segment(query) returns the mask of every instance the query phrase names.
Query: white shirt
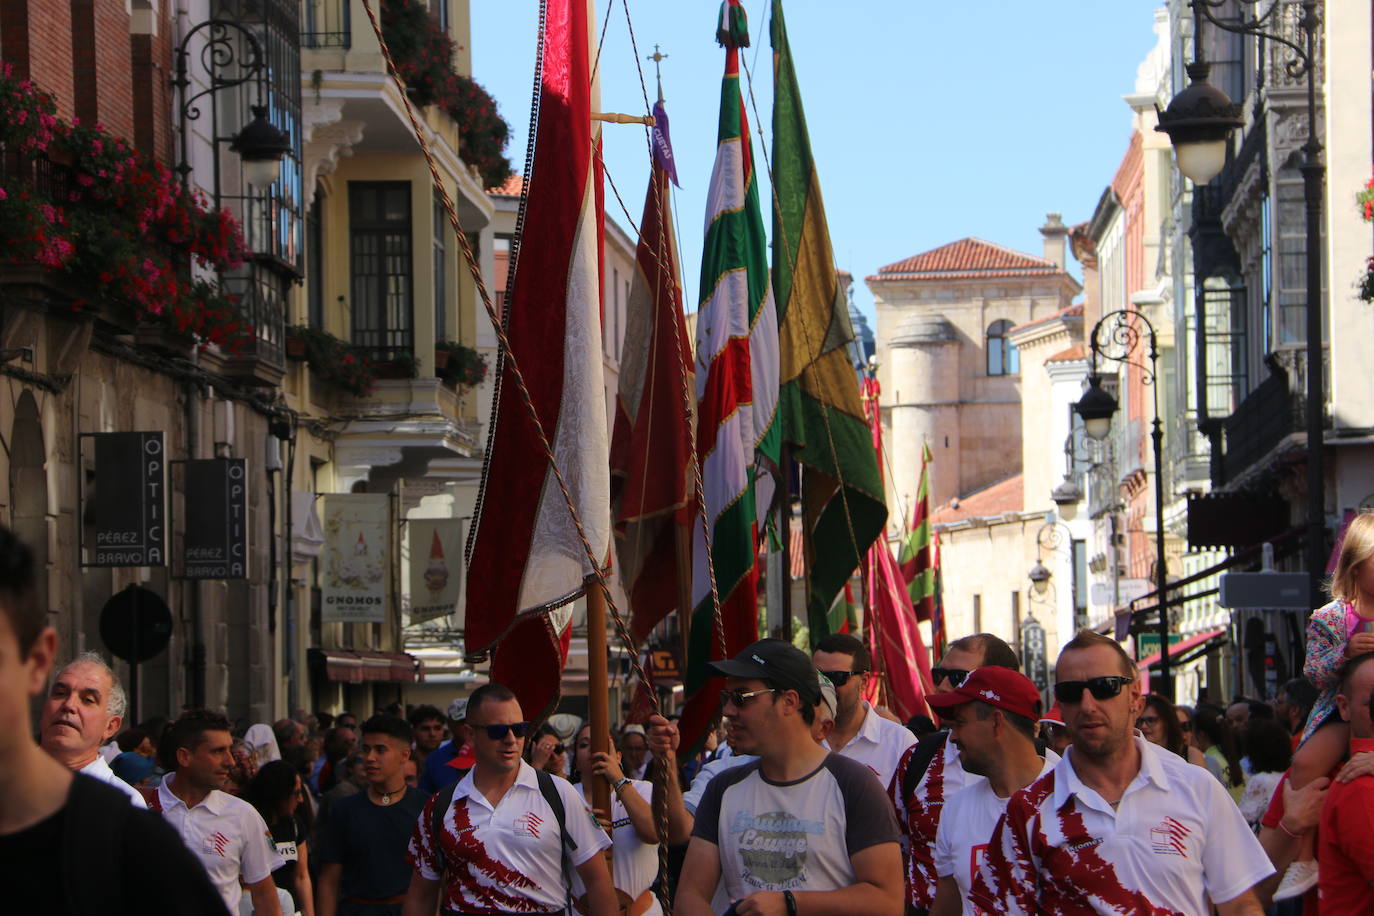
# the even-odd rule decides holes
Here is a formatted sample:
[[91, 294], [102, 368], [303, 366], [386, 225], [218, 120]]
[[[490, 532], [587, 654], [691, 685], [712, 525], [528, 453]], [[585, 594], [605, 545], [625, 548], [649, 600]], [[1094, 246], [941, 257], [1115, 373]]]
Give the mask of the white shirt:
[[[432, 830], [434, 797], [427, 802], [408, 846], [407, 861], [428, 881], [446, 880], [440, 909], [510, 912], [559, 910], [565, 906], [568, 883], [564, 876], [562, 842], [554, 812], [540, 791], [535, 770], [523, 760], [515, 782], [494, 807], [474, 785], [472, 770], [456, 786], [452, 803], [441, 819], [441, 859]], [[582, 798], [567, 780], [552, 778], [564, 806], [566, 830], [577, 848], [570, 855], [572, 866], [579, 866], [612, 843], [583, 803]]]
[[219, 790], [212, 790], [201, 803], [190, 809], [169, 790], [176, 774], [172, 773], [164, 777], [158, 788], [158, 798], [163, 818], [177, 830], [186, 846], [199, 857], [230, 912], [237, 912], [241, 891], [240, 879], [246, 886], [267, 878], [285, 863], [277, 854], [267, 826], [255, 808], [250, 804]]
[[[633, 900], [649, 889], [658, 876], [657, 845], [644, 843], [637, 833], [621, 800], [621, 793], [613, 792], [611, 806], [613, 884]], [[629, 787], [651, 805], [653, 787], [651, 782], [632, 779]], [[585, 894], [585, 887], [579, 875], [573, 874], [572, 879], [574, 899]], [[578, 783], [575, 788], [589, 812], [592, 804], [587, 796], [585, 783]], [[663, 912], [656, 897], [643, 916], [658, 916]]]
[[[910, 730], [877, 714], [867, 701], [863, 701], [864, 719], [857, 733], [838, 753], [865, 765], [876, 775], [883, 790], [887, 789], [905, 751], [916, 743], [916, 738]], [[824, 747], [832, 749], [828, 742], [823, 742]]]
[[1133, 739], [1141, 755], [1141, 767], [1114, 809], [1100, 794], [1080, 781], [1072, 764], [1072, 747], [1054, 769], [1010, 800], [973, 885], [973, 903], [997, 913], [1092, 912], [1106, 914], [1166, 911], [1199, 916], [1210, 914], [1212, 902], [1229, 902], [1275, 871], [1229, 794], [1204, 770], [1137, 736]]
[[118, 744], [113, 740], [97, 749], [99, 756], [103, 758], [106, 763], [110, 763], [122, 752]]
[[723, 772], [759, 759], [756, 755], [736, 755], [719, 757], [704, 764], [693, 780], [691, 786], [684, 794], [684, 805], [688, 811], [694, 815], [706, 789], [713, 778]]
[[140, 792], [114, 774], [106, 760], [97, 753], [97, 757], [78, 772], [99, 780], [126, 794], [134, 807], [146, 809], [147, 804]]
[[[934, 856], [935, 869], [940, 878], [953, 877], [958, 886], [964, 916], [976, 916], [981, 912], [967, 899], [973, 880], [999, 820], [1005, 812], [1009, 799], [998, 796], [985, 777], [960, 790], [947, 800], [938, 827]], [[1036, 779], [1049, 772], [1060, 759], [1053, 751], [1046, 750], [1044, 764]]]
[[970, 773], [963, 768], [957, 746], [946, 731], [941, 751], [936, 754], [909, 796], [903, 793], [906, 768], [915, 746], [903, 754], [903, 759], [888, 789], [907, 843], [906, 867], [906, 884], [910, 906], [920, 909], [929, 909], [933, 902], [938, 879], [934, 865], [934, 852], [938, 829], [946, 800], [966, 787], [984, 780], [982, 776]]

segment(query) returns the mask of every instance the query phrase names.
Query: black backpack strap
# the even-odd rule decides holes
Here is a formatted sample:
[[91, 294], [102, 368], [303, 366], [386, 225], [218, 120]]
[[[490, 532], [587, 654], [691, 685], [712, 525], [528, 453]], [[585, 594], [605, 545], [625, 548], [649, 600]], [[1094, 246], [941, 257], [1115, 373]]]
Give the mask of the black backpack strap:
[[459, 780], [451, 783], [437, 791], [432, 799], [431, 838], [438, 860], [438, 871], [442, 875], [447, 866], [441, 840], [444, 815], [452, 803]]
[[540, 792], [553, 811], [558, 824], [564, 850], [569, 854], [577, 849], [577, 845], [568, 832], [566, 824], [566, 810], [553, 775], [543, 770], [536, 770], [536, 776]]
[[905, 804], [920, 782], [936, 755], [944, 750], [949, 735], [948, 731], [939, 731], [924, 736], [919, 739], [904, 771], [902, 785], [902, 800]]

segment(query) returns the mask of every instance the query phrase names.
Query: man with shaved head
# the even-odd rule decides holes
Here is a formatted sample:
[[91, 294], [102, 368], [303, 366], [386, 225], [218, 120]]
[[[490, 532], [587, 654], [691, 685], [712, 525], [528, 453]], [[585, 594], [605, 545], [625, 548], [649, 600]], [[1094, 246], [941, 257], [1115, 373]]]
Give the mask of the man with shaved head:
[[86, 652], [70, 662], [57, 673], [48, 692], [40, 717], [40, 744], [46, 752], [69, 769], [98, 779], [125, 793], [135, 807], [146, 808], [146, 803], [139, 792], [116, 775], [99, 752], [100, 747], [120, 730], [127, 703], [126, 695], [110, 667], [96, 653]]

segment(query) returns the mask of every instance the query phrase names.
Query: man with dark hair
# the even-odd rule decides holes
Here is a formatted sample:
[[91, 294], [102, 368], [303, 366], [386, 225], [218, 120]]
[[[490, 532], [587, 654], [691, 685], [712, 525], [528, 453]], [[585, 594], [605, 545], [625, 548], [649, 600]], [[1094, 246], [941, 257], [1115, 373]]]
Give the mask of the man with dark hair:
[[446, 723], [443, 713], [437, 708], [431, 705], [420, 705], [411, 712], [408, 719], [414, 733], [412, 756], [418, 767], [423, 765], [426, 759], [439, 748], [443, 741], [443, 734]]
[[408, 787], [404, 767], [411, 757], [413, 729], [403, 718], [378, 714], [362, 724], [360, 749], [368, 788], [336, 802], [321, 827], [314, 856], [322, 865], [317, 886], [317, 916], [399, 916], [411, 875], [405, 860], [406, 846], [424, 805], [424, 796]]
[[986, 665], [972, 672], [956, 690], [929, 697], [930, 706], [951, 726], [950, 740], [958, 746], [961, 764], [967, 771], [985, 777], [949, 797], [938, 828], [934, 856], [939, 882], [931, 916], [974, 916], [976, 911], [967, 898], [989, 840], [1012, 795], [1040, 777], [1060, 759], [1057, 754], [1047, 751], [1043, 759], [1037, 752], [1033, 734], [1041, 707], [1040, 692], [1025, 675], [1007, 668]]
[[160, 748], [167, 773], [156, 789], [143, 790], [145, 799], [181, 836], [185, 845], [199, 857], [229, 911], [237, 912], [242, 890], [250, 892], [255, 913], [261, 916], [280, 916], [280, 905], [271, 873], [285, 863], [277, 854], [264, 819], [251, 804], [223, 791], [233, 762], [230, 724], [223, 715], [206, 709], [193, 709], [182, 714], [170, 727]]
[[739, 914], [794, 914], [804, 912], [900, 916], [903, 904], [897, 827], [882, 792], [866, 767], [820, 746], [812, 735], [822, 685], [806, 654], [778, 638], [754, 642], [733, 659], [710, 664], [712, 674], [726, 678], [722, 699], [732, 747], [740, 754], [757, 754], [759, 759], [714, 777], [700, 802], [677, 893], [675, 911], [682, 916], [707, 916], [719, 881]]
[[[1318, 833], [1319, 895], [1322, 913], [1374, 913], [1374, 848], [1368, 840], [1374, 821], [1374, 776], [1359, 776], [1347, 781], [1335, 780], [1326, 794]], [[1374, 653], [1364, 653], [1348, 660], [1341, 669], [1336, 707], [1350, 729], [1349, 749], [1351, 755], [1374, 750]]]
[[569, 782], [535, 769], [520, 756], [529, 725], [513, 692], [494, 681], [476, 689], [469, 700], [464, 733], [474, 752], [475, 764], [460, 781], [430, 797], [414, 828], [405, 860], [414, 868], [403, 911], [406, 916], [433, 916], [437, 908], [446, 913], [561, 913], [568, 899], [570, 884], [565, 862], [575, 868], [587, 890], [581, 911], [591, 916], [615, 916], [619, 909], [605, 857], [600, 854], [611, 842]]
[[835, 687], [838, 704], [835, 722], [825, 747], [866, 766], [878, 779], [880, 787], [886, 790], [905, 751], [917, 741], [906, 727], [877, 715], [862, 695], [871, 667], [870, 651], [860, 640], [847, 634], [829, 634], [817, 643], [812, 658], [814, 665]]
[[1114, 640], [1083, 630], [1063, 648], [1056, 665], [1054, 692], [1073, 742], [1065, 755], [1048, 773], [1011, 798], [975, 878], [971, 901], [986, 911], [1016, 915], [1047, 912], [1178, 913], [1260, 914], [1262, 910], [1252, 888], [1274, 871], [1253, 833], [1224, 788], [1203, 769], [1135, 734], [1135, 723], [1144, 704], [1134, 664]]
[[[985, 778], [963, 767], [957, 743], [949, 739], [949, 731], [943, 730], [923, 737], [905, 752], [887, 789], [900, 826], [907, 840], [906, 885], [908, 909], [923, 914], [933, 904], [939, 881], [934, 862], [935, 844], [946, 800], [962, 789]], [[1018, 670], [1019, 664], [1015, 653], [1001, 638], [989, 633], [979, 633], [954, 640], [932, 674], [936, 695], [951, 692], [964, 683], [973, 670], [987, 666]]]
[[300, 747], [305, 745], [307, 736], [304, 726], [295, 720], [287, 718], [279, 720], [273, 724], [272, 728], [279, 750], [283, 754], [293, 747]]
[[457, 782], [474, 764], [472, 748], [465, 740], [463, 727], [470, 698], [463, 697], [453, 700], [448, 707], [447, 716], [451, 738], [429, 754], [421, 769], [420, 792], [429, 797], [440, 789]]
[[358, 723], [357, 717], [353, 713], [345, 711], [338, 714], [334, 723], [335, 727], [347, 727], [356, 730]]
[[1293, 749], [1297, 747], [1304, 727], [1318, 696], [1316, 688], [1306, 678], [1298, 677], [1285, 682], [1279, 689], [1274, 707], [1276, 717], [1293, 737]]
[[36, 571], [30, 548], [0, 525], [0, 862], [7, 879], [4, 891], [5, 912], [113, 916], [138, 913], [226, 915], [223, 903], [193, 855], [157, 816], [135, 808], [121, 792], [93, 778], [73, 772], [40, 749], [31, 736], [30, 700], [43, 692], [57, 652], [57, 637], [38, 601]]

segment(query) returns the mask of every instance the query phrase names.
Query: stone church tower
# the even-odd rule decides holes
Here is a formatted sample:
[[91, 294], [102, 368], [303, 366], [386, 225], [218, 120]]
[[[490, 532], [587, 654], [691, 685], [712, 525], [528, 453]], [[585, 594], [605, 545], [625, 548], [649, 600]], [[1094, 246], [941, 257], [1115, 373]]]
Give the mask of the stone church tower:
[[931, 506], [938, 506], [1021, 473], [1020, 357], [1009, 336], [1013, 328], [1067, 309], [1082, 287], [1064, 270], [1067, 229], [1057, 214], [1050, 214], [1043, 228], [1044, 256], [1027, 255], [977, 238], [964, 238], [884, 267], [865, 279], [875, 299], [877, 356], [886, 449], [890, 463], [889, 506], [894, 518], [909, 518], [918, 484], [923, 444], [929, 444], [933, 457]]

